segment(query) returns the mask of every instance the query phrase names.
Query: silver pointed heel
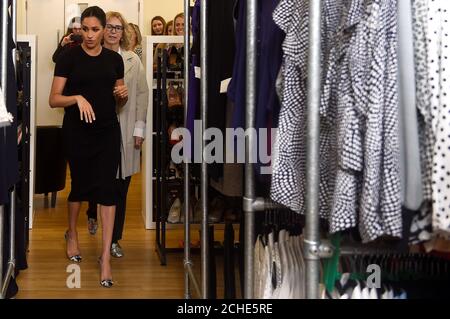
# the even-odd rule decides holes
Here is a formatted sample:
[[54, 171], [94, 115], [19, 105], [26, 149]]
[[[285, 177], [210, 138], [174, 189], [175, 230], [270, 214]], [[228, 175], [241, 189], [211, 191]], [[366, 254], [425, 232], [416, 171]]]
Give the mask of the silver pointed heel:
[[[82, 260], [82, 256], [80, 254], [69, 256], [66, 251], [67, 258], [71, 261], [73, 262], [80, 263]], [[65, 233], [64, 237], [66, 242], [66, 246], [69, 240], [68, 229]]]
[[106, 288], [110, 288], [114, 285], [114, 281], [111, 279], [101, 279], [101, 272], [102, 260], [100, 256], [98, 259], [98, 262], [100, 266], [100, 284], [101, 286]]

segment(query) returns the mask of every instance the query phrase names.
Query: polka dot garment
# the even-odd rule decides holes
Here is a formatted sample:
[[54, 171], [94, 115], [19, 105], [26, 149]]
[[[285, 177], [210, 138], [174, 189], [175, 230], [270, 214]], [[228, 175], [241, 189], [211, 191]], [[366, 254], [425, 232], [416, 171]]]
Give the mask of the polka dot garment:
[[431, 102], [432, 124], [436, 138], [433, 151], [432, 186], [433, 215], [432, 217], [433, 229], [435, 233], [443, 233], [450, 234], [450, 60], [450, 1], [446, 0], [430, 0], [428, 3], [428, 32], [427, 36], [428, 44], [428, 62], [429, 78], [431, 89]]

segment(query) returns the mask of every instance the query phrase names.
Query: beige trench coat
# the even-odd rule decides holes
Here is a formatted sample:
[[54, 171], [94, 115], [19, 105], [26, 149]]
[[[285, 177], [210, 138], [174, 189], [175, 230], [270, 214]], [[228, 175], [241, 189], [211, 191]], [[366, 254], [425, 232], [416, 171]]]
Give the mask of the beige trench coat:
[[122, 179], [137, 173], [140, 171], [140, 150], [136, 150], [134, 146], [134, 136], [145, 138], [146, 120], [149, 98], [149, 88], [147, 83], [145, 71], [140, 59], [134, 52], [121, 50], [121, 54], [124, 61], [124, 80], [128, 90], [128, 100], [126, 104], [118, 110], [118, 114], [121, 130], [122, 140], [121, 151]]

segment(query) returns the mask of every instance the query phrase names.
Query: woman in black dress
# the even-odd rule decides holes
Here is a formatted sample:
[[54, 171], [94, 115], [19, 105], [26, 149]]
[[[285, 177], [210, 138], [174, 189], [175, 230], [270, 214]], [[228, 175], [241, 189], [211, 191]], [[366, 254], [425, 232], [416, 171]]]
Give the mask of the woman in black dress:
[[118, 53], [102, 47], [101, 42], [103, 38], [106, 21], [105, 13], [101, 8], [94, 6], [86, 9], [81, 16], [83, 43], [67, 51], [57, 60], [49, 101], [51, 108], [63, 107], [65, 111], [63, 126], [64, 143], [71, 174], [71, 191], [68, 198], [69, 216], [69, 228], [66, 233], [67, 247], [67, 257], [72, 261], [81, 262], [76, 225], [82, 201], [92, 201], [99, 203], [103, 229], [102, 254], [99, 260], [101, 268], [100, 284], [106, 288], [113, 285], [110, 262], [110, 251], [115, 214], [117, 195], [115, 179], [118, 172], [120, 159], [120, 128], [115, 107], [121, 107], [127, 102], [128, 94], [124, 81], [124, 66], [122, 58]]

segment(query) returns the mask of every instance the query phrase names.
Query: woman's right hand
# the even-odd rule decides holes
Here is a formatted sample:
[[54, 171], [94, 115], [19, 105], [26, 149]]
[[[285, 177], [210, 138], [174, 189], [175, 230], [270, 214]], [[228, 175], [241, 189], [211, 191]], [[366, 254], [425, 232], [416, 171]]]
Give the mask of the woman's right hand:
[[85, 120], [87, 124], [88, 123], [91, 123], [96, 120], [94, 111], [93, 110], [91, 105], [83, 96], [79, 95], [76, 98], [77, 104], [79, 108], [80, 112], [80, 117], [81, 121]]
[[71, 37], [73, 33], [70, 33], [70, 34], [63, 38], [62, 43], [61, 41], [61, 46], [64, 46], [68, 44], [74, 42], [71, 39]]

